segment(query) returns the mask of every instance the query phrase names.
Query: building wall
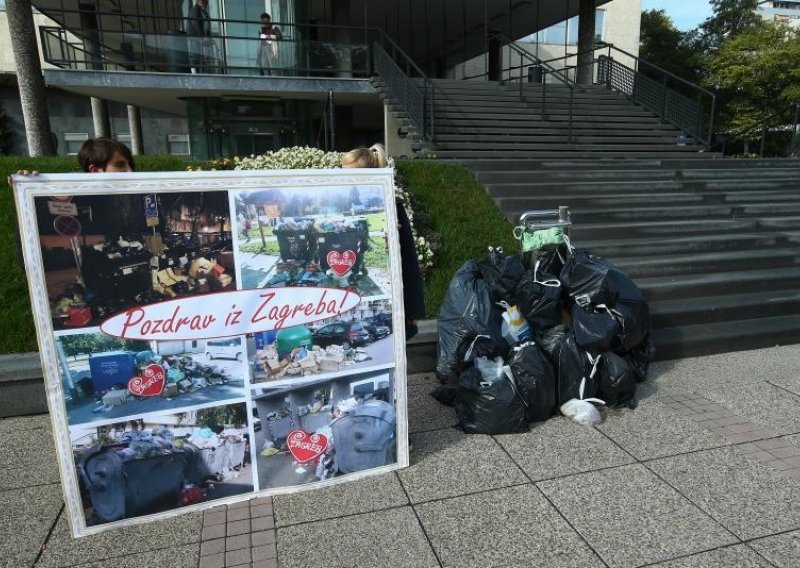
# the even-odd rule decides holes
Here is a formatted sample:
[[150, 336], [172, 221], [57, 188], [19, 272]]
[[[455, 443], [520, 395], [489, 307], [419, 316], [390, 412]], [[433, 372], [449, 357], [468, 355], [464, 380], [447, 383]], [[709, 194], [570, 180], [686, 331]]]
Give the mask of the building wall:
[[800, 1], [794, 0], [784, 0], [774, 1], [770, 0], [760, 2], [756, 12], [763, 18], [767, 20], [783, 23], [795, 28], [800, 28]]
[[[614, 0], [598, 8], [605, 11], [604, 30], [596, 30], [596, 34], [601, 36], [604, 41], [632, 54], [637, 57], [639, 52], [641, 13], [642, 11], [641, 0]], [[539, 36], [538, 47], [536, 41], [536, 34], [520, 40], [517, 45], [536, 55], [540, 59], [545, 61], [577, 53], [577, 45], [564, 45], [562, 38], [559, 43], [547, 43], [548, 34], [544, 31]], [[450, 77], [459, 79], [479, 75], [486, 72], [487, 58], [484, 54], [450, 70]], [[503, 55], [503, 66], [519, 65], [519, 56], [510, 49], [505, 49]], [[627, 65], [634, 63], [632, 58], [620, 55], [613, 56]], [[569, 36], [577, 37], [577, 17], [572, 22], [576, 28]], [[560, 61], [552, 64], [556, 68], [562, 67], [564, 63]], [[568, 59], [568, 65], [574, 65], [575, 57]]]
[[[16, 67], [12, 50], [6, 11], [3, 7], [0, 11], [0, 104], [8, 116], [12, 130], [15, 134], [12, 139], [11, 154], [27, 155], [27, 143], [24, 124], [15, 75]], [[92, 116], [89, 98], [69, 93], [59, 89], [47, 88], [47, 98], [50, 115], [51, 130], [56, 137], [58, 154], [67, 154], [65, 134], [85, 134], [90, 137], [94, 136]], [[149, 154], [168, 154], [168, 136], [176, 134], [189, 134], [186, 118], [141, 108], [142, 126], [145, 152]], [[123, 136], [122, 142], [129, 143], [124, 137], [129, 133], [127, 107], [119, 103], [110, 103], [111, 128], [113, 137]], [[57, 25], [53, 21], [41, 14], [34, 12], [35, 27]], [[46, 68], [54, 67], [45, 62], [41, 53], [41, 42], [39, 42], [41, 67]]]

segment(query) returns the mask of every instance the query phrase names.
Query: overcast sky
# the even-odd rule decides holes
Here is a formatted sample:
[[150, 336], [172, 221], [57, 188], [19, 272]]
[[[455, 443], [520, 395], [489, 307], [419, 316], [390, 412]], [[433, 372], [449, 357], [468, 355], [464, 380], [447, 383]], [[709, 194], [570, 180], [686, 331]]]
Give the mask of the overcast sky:
[[642, 9], [655, 9], [664, 10], [670, 17], [675, 25], [679, 30], [686, 31], [696, 27], [704, 20], [711, 15], [711, 9], [707, 0], [642, 0]]

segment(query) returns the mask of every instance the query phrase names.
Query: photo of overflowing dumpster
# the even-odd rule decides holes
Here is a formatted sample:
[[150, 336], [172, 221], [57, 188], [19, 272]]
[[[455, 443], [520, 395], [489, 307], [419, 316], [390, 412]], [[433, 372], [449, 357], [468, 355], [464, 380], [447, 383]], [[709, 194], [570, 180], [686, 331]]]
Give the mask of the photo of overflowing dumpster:
[[381, 187], [354, 187], [328, 188], [323, 192], [309, 188], [292, 188], [236, 193], [236, 229], [243, 287], [250, 288], [297, 286], [317, 286], [349, 288], [363, 296], [389, 295], [388, 256], [386, 241], [386, 219]]
[[229, 200], [226, 191], [211, 192], [128, 194], [77, 196], [66, 204], [43, 197], [35, 198], [45, 277], [54, 329], [72, 329], [99, 325], [103, 320], [133, 307], [179, 298], [236, 289]]
[[302, 379], [314, 379], [363, 372], [371, 368], [393, 366], [394, 356], [394, 342], [392, 336], [392, 308], [390, 300], [364, 300], [356, 308], [337, 317], [324, 319], [305, 326], [297, 326], [276, 331], [262, 332], [248, 336], [247, 342], [252, 381], [258, 383], [296, 382]]
[[250, 453], [250, 444], [245, 403], [170, 414], [155, 415], [96, 427], [87, 426], [71, 427], [70, 434], [86, 522], [90, 526], [146, 515], [250, 492], [254, 489]]
[[60, 335], [56, 340], [69, 425], [112, 421], [119, 418], [244, 398], [247, 369], [245, 339], [241, 337], [188, 341], [145, 341], [125, 340], [98, 333]]
[[253, 398], [259, 426], [255, 434], [255, 452], [257, 459], [259, 490], [312, 483], [346, 474], [384, 466], [396, 462], [396, 433], [397, 421], [394, 403], [394, 382], [392, 369], [314, 382], [292, 387], [263, 389], [254, 392]]

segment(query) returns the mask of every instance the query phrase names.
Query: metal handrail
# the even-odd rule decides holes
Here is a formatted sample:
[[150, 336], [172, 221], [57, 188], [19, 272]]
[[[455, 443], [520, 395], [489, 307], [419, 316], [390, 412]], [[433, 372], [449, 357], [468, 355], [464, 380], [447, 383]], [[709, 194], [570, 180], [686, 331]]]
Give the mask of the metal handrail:
[[385, 32], [380, 28], [375, 28], [377, 38], [373, 45], [373, 73], [379, 76], [387, 85], [391, 93], [403, 106], [409, 118], [416, 126], [423, 139], [430, 141], [435, 140], [435, 88], [433, 83], [406, 52]]
[[[610, 62], [606, 84], [607, 88], [617, 88], [613, 83], [613, 67], [617, 67], [625, 73], [632, 75], [630, 88], [632, 92], [626, 94], [643, 106], [656, 113], [661, 119], [666, 120], [683, 129], [698, 141], [710, 148], [712, 141], [717, 102], [716, 94], [677, 75], [659, 66], [642, 59], [635, 55], [610, 43], [601, 42], [592, 49], [549, 59], [543, 62], [549, 64], [557, 61], [564, 60], [599, 51], [606, 51], [605, 62]], [[661, 104], [648, 104], [643, 100], [637, 100], [635, 83], [647, 83], [648, 79], [660, 82], [660, 94], [655, 97]], [[684, 111], [675, 114], [695, 115], [695, 124], [688, 124], [684, 121], [678, 121], [670, 117], [668, 105], [683, 107]], [[683, 94], [667, 86], [668, 80], [679, 83], [694, 93], [697, 101], [691, 101], [692, 97]], [[612, 51], [633, 59], [634, 64], [632, 68], [613, 60]], [[560, 70], [568, 79], [569, 71], [574, 69], [576, 76], [580, 65], [569, 66], [565, 64]], [[642, 65], [655, 71], [656, 80], [641, 70]], [[708, 107], [708, 129], [702, 129], [703, 116]], [[583, 65], [595, 65], [604, 63], [600, 56]], [[701, 100], [705, 97], [711, 98], [707, 108]]]
[[[534, 67], [542, 68], [544, 72], [541, 85], [541, 116], [543, 120], [546, 118], [547, 102], [546, 98], [547, 82], [547, 75], [553, 76], [560, 82], [569, 89], [568, 141], [569, 145], [573, 143], [573, 120], [574, 98], [576, 85], [567, 78], [563, 76], [554, 68], [534, 55], [516, 45], [512, 40], [500, 33], [494, 32], [492, 35], [503, 43], [507, 47], [520, 56], [519, 75], [519, 97], [522, 102], [524, 99], [523, 80], [523, 70], [526, 66], [523, 63], [523, 58], [532, 63]], [[508, 69], [515, 69], [512, 66]]]
[[[323, 108], [320, 130], [317, 137], [317, 145], [327, 151], [335, 151], [336, 132], [335, 121], [335, 113], [334, 94], [332, 89], [329, 88]], [[324, 137], [324, 140], [320, 140]]]
[[741, 141], [748, 141], [748, 134], [756, 134], [760, 131], [760, 144], [759, 157], [764, 158], [767, 134], [770, 129], [779, 126], [786, 125], [785, 120], [775, 121], [774, 119], [783, 116], [785, 117], [787, 112], [792, 111], [792, 135], [789, 146], [792, 150], [796, 149], [798, 130], [798, 124], [800, 124], [800, 102], [794, 101], [780, 110], [762, 118], [757, 122], [750, 126], [742, 128], [732, 133], [723, 135], [721, 140], [714, 143], [709, 149], [719, 148], [724, 157], [727, 148], [732, 142]]

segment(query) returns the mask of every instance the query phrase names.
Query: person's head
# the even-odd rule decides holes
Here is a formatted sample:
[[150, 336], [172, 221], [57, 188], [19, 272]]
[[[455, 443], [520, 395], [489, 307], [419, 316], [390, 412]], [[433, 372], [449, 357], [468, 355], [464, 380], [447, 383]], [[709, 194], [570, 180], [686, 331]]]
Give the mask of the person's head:
[[205, 10], [206, 9], [208, 4], [208, 0], [196, 0], [196, 5]]
[[260, 18], [263, 25], [270, 25], [271, 23], [271, 16], [270, 14], [265, 12], [261, 14]]
[[386, 167], [388, 163], [384, 147], [380, 144], [374, 144], [372, 147], [355, 149], [348, 152], [342, 157], [342, 168], [377, 168]]
[[135, 168], [133, 157], [127, 146], [113, 139], [101, 137], [90, 139], [83, 143], [78, 153], [77, 158], [83, 172], [92, 173], [133, 172]]

